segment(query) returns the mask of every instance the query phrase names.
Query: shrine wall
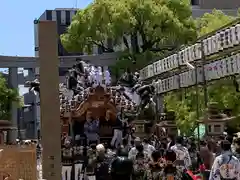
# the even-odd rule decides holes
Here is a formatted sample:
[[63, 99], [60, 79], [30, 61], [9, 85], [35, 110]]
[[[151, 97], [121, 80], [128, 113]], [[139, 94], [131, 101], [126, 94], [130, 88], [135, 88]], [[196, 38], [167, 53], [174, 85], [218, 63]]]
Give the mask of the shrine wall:
[[33, 180], [37, 179], [37, 171], [36, 166], [37, 168], [36, 155], [36, 148], [34, 145], [30, 146], [25, 146], [19, 147], [21, 146], [10, 145], [12, 146], [0, 146], [0, 149], [3, 149], [3, 151], [0, 163], [0, 179], [5, 179], [7, 175], [8, 176], [12, 177], [9, 179], [14, 180], [20, 179], [29, 180]]

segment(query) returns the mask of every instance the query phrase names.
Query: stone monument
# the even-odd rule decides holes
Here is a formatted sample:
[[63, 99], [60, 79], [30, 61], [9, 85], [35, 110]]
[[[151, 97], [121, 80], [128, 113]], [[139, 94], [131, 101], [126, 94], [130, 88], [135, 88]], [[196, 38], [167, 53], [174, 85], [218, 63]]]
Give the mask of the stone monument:
[[225, 126], [227, 122], [228, 121], [232, 119], [233, 118], [229, 118], [226, 114], [221, 113], [217, 106], [218, 104], [215, 102], [211, 102], [210, 104], [209, 102], [208, 108], [207, 108], [205, 116], [198, 122], [203, 123], [204, 123], [206, 127], [206, 135], [213, 136], [217, 136], [222, 135], [225, 130]]
[[43, 178], [49, 180], [61, 180], [61, 138], [60, 119], [60, 115], [59, 88], [59, 72], [58, 74], [59, 63], [57, 49], [57, 43], [58, 39], [56, 22], [52, 21], [39, 21], [39, 46], [40, 80], [40, 92], [41, 114], [41, 129], [43, 153], [42, 170], [43, 168]]
[[160, 121], [159, 126], [163, 127], [164, 129], [165, 127], [166, 133], [166, 134], [172, 136], [176, 136], [178, 132], [177, 129], [177, 127], [175, 121], [175, 112], [173, 111], [168, 111], [165, 113], [161, 113], [161, 123]]

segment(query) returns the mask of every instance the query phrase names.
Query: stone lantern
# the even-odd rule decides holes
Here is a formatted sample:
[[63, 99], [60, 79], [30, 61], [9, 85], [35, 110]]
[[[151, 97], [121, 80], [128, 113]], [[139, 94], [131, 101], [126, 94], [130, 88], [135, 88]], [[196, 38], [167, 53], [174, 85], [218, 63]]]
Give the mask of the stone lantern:
[[169, 135], [172, 136], [176, 136], [178, 133], [177, 127], [175, 121], [175, 112], [173, 111], [169, 111], [165, 113], [161, 113], [161, 122], [157, 125], [164, 128], [165, 128], [166, 132], [169, 137]]
[[207, 108], [205, 116], [200, 120], [200, 123], [204, 123], [206, 126], [206, 134], [210, 136], [217, 136], [222, 135], [225, 130], [225, 128], [226, 122], [230, 120], [232, 118], [230, 118], [225, 114], [221, 113], [219, 109], [217, 107], [217, 103], [215, 102], [211, 102], [213, 103], [209, 103], [208, 108]]

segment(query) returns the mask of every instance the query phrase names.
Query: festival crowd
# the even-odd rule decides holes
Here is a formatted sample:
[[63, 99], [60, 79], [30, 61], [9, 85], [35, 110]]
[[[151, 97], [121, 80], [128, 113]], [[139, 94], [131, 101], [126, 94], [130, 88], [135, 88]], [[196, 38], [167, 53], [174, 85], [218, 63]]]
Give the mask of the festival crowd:
[[[99, 144], [96, 146], [91, 148], [95, 149], [96, 157], [87, 162], [87, 166], [93, 168], [94, 175], [96, 180], [165, 180], [169, 179], [180, 180], [186, 180], [191, 179], [195, 180], [199, 179], [220, 180], [240, 180], [240, 139], [236, 138], [235, 140], [229, 136], [223, 136], [218, 140], [209, 139], [205, 141], [200, 141], [198, 145], [193, 138], [187, 138], [179, 136], [174, 138], [164, 138], [159, 141], [153, 134], [152, 137], [148, 139], [144, 139], [141, 141], [139, 137], [133, 138], [130, 143], [124, 138], [121, 144], [118, 148], [114, 148], [110, 145], [106, 144]], [[83, 176], [84, 180], [88, 180], [89, 176]]]

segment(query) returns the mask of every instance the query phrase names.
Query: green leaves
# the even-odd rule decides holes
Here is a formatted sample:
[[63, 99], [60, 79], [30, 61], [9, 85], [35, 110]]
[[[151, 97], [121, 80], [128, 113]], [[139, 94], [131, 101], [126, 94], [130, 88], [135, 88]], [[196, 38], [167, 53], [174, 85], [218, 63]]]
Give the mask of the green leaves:
[[[184, 43], [189, 43], [197, 38], [195, 21], [191, 18], [191, 7], [189, 4], [188, 0], [113, 0], [96, 0], [86, 8], [78, 11], [66, 34], [61, 35], [61, 40], [65, 49], [70, 52], [87, 52], [91, 54], [94, 46], [99, 47], [105, 52], [122, 51], [122, 49], [118, 50], [114, 47], [124, 47], [123, 54], [111, 69], [112, 74], [118, 77], [121, 70], [127, 67], [134, 69], [139, 69], [161, 55], [168, 52], [165, 47], [176, 48]], [[107, 44], [108, 39], [112, 40], [113, 48], [109, 48]], [[133, 65], [130, 57], [134, 58], [137, 63]], [[136, 37], [129, 40], [127, 37]], [[134, 40], [134, 45], [132, 46], [132, 40]]]
[[[196, 38], [195, 27], [194, 21], [191, 17], [191, 9], [187, 0], [131, 0], [127, 1], [123, 0], [117, 0], [113, 1], [109, 0], [96, 0], [86, 8], [82, 10], [79, 10], [73, 21], [69, 27], [67, 33], [61, 36], [62, 43], [67, 50], [71, 52], [77, 52], [86, 50], [86, 46], [92, 48], [94, 44], [102, 47], [105, 51], [109, 50], [105, 43], [108, 37], [114, 41], [113, 45], [116, 46], [122, 44], [123, 35], [138, 35], [143, 42], [143, 52], [149, 50], [156, 45], [172, 45], [177, 42], [179, 44], [184, 43]], [[138, 47], [142, 44], [136, 44]], [[128, 47], [132, 47], [129, 43]], [[183, 37], [185, 38], [178, 38]]]
[[20, 101], [19, 95], [18, 94], [18, 90], [8, 88], [7, 85], [5, 78], [0, 75], [0, 121], [1, 119], [5, 120], [9, 120], [11, 116], [11, 105], [14, 101], [19, 103]]
[[229, 23], [235, 19], [236, 17], [229, 16], [225, 15], [222, 11], [214, 9], [212, 12], [213, 13], [205, 13], [202, 17], [197, 19], [197, 26], [199, 30], [199, 36], [201, 36], [207, 33], [209, 33]]

